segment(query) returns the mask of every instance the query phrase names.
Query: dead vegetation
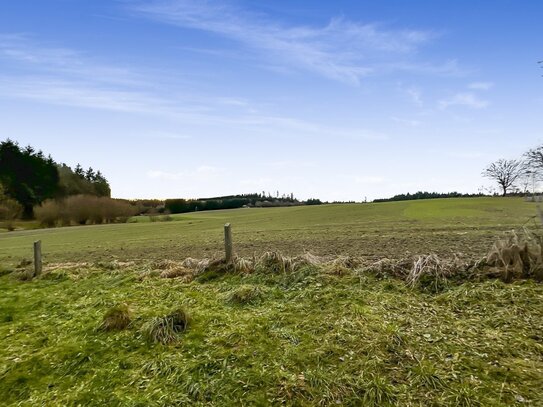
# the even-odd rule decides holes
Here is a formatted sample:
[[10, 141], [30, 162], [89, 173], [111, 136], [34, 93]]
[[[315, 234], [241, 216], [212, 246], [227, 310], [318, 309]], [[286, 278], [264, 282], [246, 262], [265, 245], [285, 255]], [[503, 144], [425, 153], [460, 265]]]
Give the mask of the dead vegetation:
[[499, 275], [506, 283], [516, 279], [534, 278], [538, 281], [543, 281], [543, 236], [531, 231], [525, 229], [520, 233], [513, 231], [506, 236], [495, 243], [485, 259], [485, 264], [491, 268], [491, 272]]
[[[543, 236], [534, 231], [524, 229], [519, 232], [512, 231], [494, 243], [487, 256], [477, 260], [461, 254], [445, 257], [436, 254], [420, 255], [397, 259], [384, 258], [372, 263], [367, 258], [350, 256], [329, 257], [317, 256], [308, 252], [294, 257], [286, 256], [277, 251], [267, 251], [260, 256], [244, 257], [236, 256], [229, 264], [222, 258], [187, 258], [182, 261], [176, 261], [165, 259], [147, 264], [139, 274], [140, 280], [157, 277], [171, 279], [179, 279], [184, 282], [190, 282], [197, 278], [202, 282], [214, 279], [226, 273], [273, 273], [277, 274], [294, 273], [306, 268], [313, 268], [327, 274], [341, 276], [353, 273], [370, 273], [378, 276], [399, 278], [412, 288], [421, 288], [434, 292], [442, 291], [453, 281], [460, 282], [471, 279], [499, 278], [506, 282], [528, 278], [543, 282]], [[135, 262], [125, 262], [113, 261], [106, 263], [63, 263], [49, 264], [45, 269], [48, 273], [59, 269], [76, 271], [91, 268], [114, 270], [133, 269]], [[19, 278], [25, 279], [27, 275], [21, 272]]]
[[186, 281], [192, 281], [195, 274], [195, 270], [186, 267], [182, 265], [182, 263], [169, 260], [161, 260], [163, 261], [156, 262], [151, 265], [152, 270], [160, 271], [159, 277], [164, 278], [181, 278]]

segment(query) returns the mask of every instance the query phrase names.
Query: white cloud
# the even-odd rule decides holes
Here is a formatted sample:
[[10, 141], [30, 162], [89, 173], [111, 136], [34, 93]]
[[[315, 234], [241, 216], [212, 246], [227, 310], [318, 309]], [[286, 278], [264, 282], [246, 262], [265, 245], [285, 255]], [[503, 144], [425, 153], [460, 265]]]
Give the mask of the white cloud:
[[451, 106], [462, 106], [471, 108], [476, 109], [481, 109], [487, 107], [489, 103], [488, 101], [481, 99], [472, 93], [458, 93], [453, 96], [447, 99], [439, 100], [439, 107], [442, 109], [446, 109]]
[[474, 83], [470, 83], [468, 86], [469, 89], [478, 90], [488, 90], [494, 87], [494, 83], [490, 82], [472, 82]]
[[449, 61], [443, 67], [411, 60], [419, 48], [436, 37], [435, 33], [427, 31], [406, 29], [402, 30], [389, 29], [377, 24], [362, 24], [342, 18], [334, 18], [328, 24], [319, 27], [305, 26], [290, 26], [272, 21], [260, 15], [252, 14], [224, 3], [214, 4], [207, 2], [184, 0], [158, 1], [133, 6], [132, 11], [156, 20], [181, 27], [207, 31], [236, 41], [265, 57], [275, 69], [293, 68], [313, 72], [331, 79], [353, 84], [358, 84], [361, 78], [371, 74], [394, 70], [406, 70], [426, 72], [449, 72], [451, 68]]

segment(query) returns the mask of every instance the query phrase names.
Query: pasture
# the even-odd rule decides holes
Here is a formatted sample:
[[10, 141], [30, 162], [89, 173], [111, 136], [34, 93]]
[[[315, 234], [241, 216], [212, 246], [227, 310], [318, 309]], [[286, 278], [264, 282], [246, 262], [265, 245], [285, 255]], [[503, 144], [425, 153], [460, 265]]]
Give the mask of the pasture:
[[[224, 405], [482, 406], [543, 405], [543, 285], [532, 280], [521, 280], [508, 284], [496, 279], [471, 279], [453, 283], [432, 291], [410, 286], [390, 273], [376, 273], [362, 267], [330, 268], [307, 265], [286, 273], [262, 269], [249, 273], [206, 272], [190, 277], [167, 273], [169, 265], [189, 257], [214, 257], [222, 255], [223, 223], [232, 222], [236, 253], [245, 256], [276, 250], [294, 256], [307, 251], [320, 256], [350, 255], [366, 259], [369, 263], [383, 258], [398, 259], [434, 252], [446, 259], [455, 252], [468, 259], [480, 259], [503, 232], [526, 225], [534, 226], [535, 205], [515, 198], [476, 198], [405, 202], [260, 209], [246, 209], [176, 215], [170, 222], [149, 222], [148, 218], [133, 219], [134, 223], [21, 231], [0, 234], [0, 339], [0, 399], [7, 405], [114, 405], [123, 406]], [[174, 334], [169, 344], [155, 343], [147, 328], [180, 307], [190, 315], [187, 331]], [[22, 279], [32, 252], [32, 241], [42, 239], [46, 273], [27, 282]], [[121, 305], [131, 321], [120, 330], [102, 330], [104, 316]]]

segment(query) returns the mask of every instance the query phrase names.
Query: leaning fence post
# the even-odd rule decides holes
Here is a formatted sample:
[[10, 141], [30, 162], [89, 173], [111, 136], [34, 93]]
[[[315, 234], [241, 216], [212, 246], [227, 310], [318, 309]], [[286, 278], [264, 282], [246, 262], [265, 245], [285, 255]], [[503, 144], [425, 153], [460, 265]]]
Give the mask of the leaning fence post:
[[42, 261], [41, 244], [41, 240], [39, 240], [34, 242], [34, 276], [38, 276], [41, 274], [42, 270]]
[[226, 263], [230, 263], [232, 261], [233, 253], [233, 249], [232, 236], [231, 227], [230, 223], [226, 223], [224, 226], [225, 244], [225, 257]]

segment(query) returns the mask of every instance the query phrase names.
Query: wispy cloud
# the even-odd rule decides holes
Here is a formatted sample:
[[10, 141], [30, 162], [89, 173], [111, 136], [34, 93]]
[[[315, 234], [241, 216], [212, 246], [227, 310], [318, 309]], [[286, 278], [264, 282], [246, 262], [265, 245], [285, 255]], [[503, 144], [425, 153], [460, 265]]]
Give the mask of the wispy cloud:
[[292, 69], [310, 71], [328, 78], [357, 85], [363, 77], [385, 71], [396, 70], [404, 70], [428, 72], [449, 72], [457, 68], [455, 61], [436, 66], [426, 62], [422, 63], [415, 60], [414, 56], [419, 48], [436, 37], [435, 32], [409, 29], [400, 30], [390, 29], [378, 24], [362, 24], [342, 18], [334, 18], [326, 24], [319, 27], [282, 24], [267, 17], [248, 12], [227, 3], [215, 4], [206, 1], [175, 0], [171, 1], [158, 1], [131, 6], [132, 11], [164, 23], [205, 31], [236, 41], [266, 58], [274, 69]]
[[142, 86], [146, 83], [143, 75], [137, 73], [132, 69], [102, 64], [83, 54], [68, 48], [46, 46], [35, 44], [28, 35], [14, 34], [0, 34], [0, 59], [5, 59], [15, 63], [19, 63], [23, 68], [46, 74], [58, 76], [62, 74], [65, 77], [81, 77], [92, 78], [92, 82], [103, 83], [113, 83], [117, 85], [135, 85]]
[[439, 107], [442, 109], [446, 109], [452, 106], [462, 106], [474, 109], [481, 109], [487, 107], [489, 103], [488, 101], [481, 99], [473, 93], [457, 93], [451, 97], [443, 100], [439, 101]]
[[478, 90], [488, 90], [494, 87], [494, 83], [490, 82], [472, 82], [474, 83], [470, 83], [468, 86], [469, 89]]
[[405, 91], [412, 103], [418, 106], [422, 106], [423, 104], [422, 97], [422, 93], [419, 89], [414, 87], [411, 87], [405, 90]]
[[69, 49], [59, 48], [49, 48], [33, 43], [26, 37], [2, 35], [0, 39], [0, 60], [18, 64], [16, 69], [0, 75], [0, 97], [22, 98], [57, 105], [163, 117], [187, 125], [225, 127], [236, 128], [236, 133], [269, 134], [286, 134], [301, 137], [338, 137], [350, 139], [385, 140], [387, 135], [367, 129], [333, 126], [283, 115], [271, 114], [264, 109], [260, 109], [250, 100], [233, 96], [194, 94], [183, 89], [182, 85], [162, 82], [153, 75], [96, 63]]

